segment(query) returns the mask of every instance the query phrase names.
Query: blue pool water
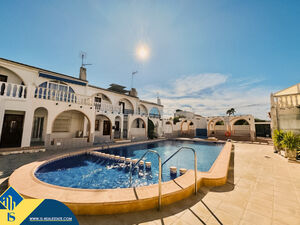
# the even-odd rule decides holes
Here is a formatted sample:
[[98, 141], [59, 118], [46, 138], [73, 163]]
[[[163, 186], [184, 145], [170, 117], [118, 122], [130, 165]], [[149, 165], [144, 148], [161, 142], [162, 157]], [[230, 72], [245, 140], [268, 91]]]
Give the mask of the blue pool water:
[[[65, 187], [89, 189], [102, 189], [123, 188], [130, 187], [129, 176], [128, 169], [120, 167], [118, 163], [113, 163], [98, 156], [87, 154], [83, 154], [62, 159], [41, 166], [35, 173], [36, 177], [44, 182]], [[163, 141], [155, 143], [140, 144], [109, 149], [101, 152], [122, 156], [133, 159], [138, 159], [149, 149], [156, 150], [160, 155], [163, 162], [180, 147], [185, 146], [195, 148], [197, 155], [197, 166], [199, 171], [208, 171], [223, 148], [222, 144], [205, 143], [185, 141]], [[133, 186], [142, 186], [158, 183], [158, 161], [156, 155], [150, 153], [145, 157], [144, 161], [150, 161], [152, 165], [151, 171], [135, 171], [133, 178]], [[163, 172], [162, 177], [164, 182], [171, 179], [169, 169], [170, 166], [176, 166], [179, 174], [179, 168], [194, 169], [194, 159], [193, 152], [189, 150], [183, 150], [166, 163], [163, 167]]]

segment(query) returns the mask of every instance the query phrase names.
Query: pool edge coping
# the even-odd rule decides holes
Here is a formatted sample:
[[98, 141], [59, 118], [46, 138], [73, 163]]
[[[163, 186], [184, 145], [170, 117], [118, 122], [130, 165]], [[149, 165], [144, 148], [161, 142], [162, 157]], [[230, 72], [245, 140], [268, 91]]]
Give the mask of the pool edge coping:
[[[142, 210], [152, 208], [158, 197], [158, 184], [133, 188], [107, 189], [84, 189], [63, 187], [45, 183], [34, 176], [34, 172], [38, 167], [47, 162], [70, 156], [83, 154], [87, 152], [94, 151], [95, 150], [85, 150], [78, 152], [65, 154], [61, 156], [54, 157], [49, 160], [40, 161], [27, 164], [17, 169], [9, 178], [9, 185], [13, 186], [20, 194], [27, 198], [43, 198], [43, 196], [52, 198], [62, 202], [69, 206], [74, 213], [78, 215], [84, 215], [88, 214], [92, 215], [118, 213], [132, 211], [129, 209]], [[197, 172], [198, 180], [198, 189], [201, 185], [212, 186], [218, 186], [226, 183], [232, 145], [232, 142], [226, 142], [213, 164], [208, 172]], [[191, 195], [194, 189], [194, 170], [188, 170], [186, 174], [175, 179], [162, 183], [162, 188], [163, 192], [162, 196], [163, 200], [163, 205], [167, 205]], [[80, 194], [86, 195], [90, 193], [89, 198], [93, 197], [93, 201], [76, 201], [76, 197]], [[108, 201], [99, 201], [94, 197], [101, 198], [109, 192], [121, 197], [119, 200], [113, 196], [108, 196]], [[17, 182], [20, 177], [15, 175], [22, 175], [22, 180], [29, 179], [29, 183], [35, 185], [26, 188], [23, 183]], [[84, 207], [92, 208], [94, 207], [98, 209], [95, 213], [93, 209], [88, 210]], [[42, 190], [45, 192], [37, 194], [35, 191], [40, 191]], [[21, 171], [23, 167], [28, 167], [25, 171]], [[141, 207], [132, 207], [134, 204]], [[23, 177], [25, 173], [27, 177]], [[190, 141], [195, 141], [192, 138]], [[114, 209], [111, 207], [118, 207]], [[105, 210], [100, 211], [101, 208]], [[169, 189], [171, 186], [172, 190]]]

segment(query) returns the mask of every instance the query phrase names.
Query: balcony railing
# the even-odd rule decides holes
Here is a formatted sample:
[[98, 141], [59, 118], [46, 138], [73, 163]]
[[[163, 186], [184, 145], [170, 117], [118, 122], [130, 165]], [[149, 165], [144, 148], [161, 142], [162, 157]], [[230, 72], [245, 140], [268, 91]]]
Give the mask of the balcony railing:
[[279, 96], [274, 96], [274, 101], [276, 106], [280, 108], [290, 108], [300, 106], [300, 93], [298, 94], [294, 94]]
[[16, 84], [3, 82], [0, 82], [0, 96], [5, 97], [12, 98], [25, 99], [27, 96], [27, 87], [23, 85]]
[[92, 98], [87, 96], [81, 95], [74, 93], [70, 92], [66, 92], [53, 89], [38, 87], [35, 91], [34, 97], [39, 99], [43, 99], [55, 101], [65, 102], [78, 104], [85, 105], [92, 105]]
[[121, 114], [121, 107], [119, 106], [114, 106], [111, 104], [96, 102], [94, 102], [95, 110], [100, 112], [107, 113]]
[[124, 109], [124, 114], [127, 115], [132, 114], [133, 115], [134, 114], [134, 110], [130, 109]]
[[152, 118], [159, 118], [160, 120], [161, 116], [162, 115], [156, 114], [151, 114], [150, 112], [149, 117]]

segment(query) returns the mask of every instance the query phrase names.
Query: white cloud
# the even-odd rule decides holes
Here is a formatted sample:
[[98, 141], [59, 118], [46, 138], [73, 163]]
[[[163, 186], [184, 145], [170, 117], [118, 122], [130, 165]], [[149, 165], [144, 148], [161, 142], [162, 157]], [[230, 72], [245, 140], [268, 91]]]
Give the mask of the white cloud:
[[209, 74], [205, 74], [191, 75], [180, 78], [162, 88], [155, 88], [151, 87], [145, 88], [142, 97], [154, 102], [158, 92], [164, 106], [164, 115], [167, 117], [172, 116], [175, 110], [179, 108], [184, 110], [188, 110], [206, 116], [224, 115], [228, 108], [234, 107], [238, 114], [251, 114], [258, 118], [267, 119], [267, 113], [270, 109], [269, 102], [269, 98], [271, 90], [263, 86], [259, 86], [262, 80], [234, 80], [231, 76], [223, 74], [215, 73]]

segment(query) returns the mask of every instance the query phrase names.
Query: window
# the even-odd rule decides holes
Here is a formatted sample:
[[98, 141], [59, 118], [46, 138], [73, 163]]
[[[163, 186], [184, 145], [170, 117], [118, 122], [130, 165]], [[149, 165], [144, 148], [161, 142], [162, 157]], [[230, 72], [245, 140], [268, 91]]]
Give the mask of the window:
[[100, 127], [99, 124], [100, 126], [100, 120], [96, 119], [98, 120], [95, 120], [95, 131], [99, 131]]
[[119, 121], [115, 121], [115, 131], [119, 131], [120, 129], [120, 122]]
[[32, 138], [37, 139], [37, 138], [41, 139], [42, 138], [43, 130], [44, 121], [44, 117], [34, 117], [34, 123], [33, 127]]
[[[37, 89], [35, 92], [35, 97], [42, 98], [46, 99], [47, 95], [49, 100], [51, 97], [51, 99], [59, 101], [66, 101], [71, 102], [76, 101], [76, 97], [75, 97], [69, 93], [75, 93], [73, 89], [69, 86], [68, 85], [57, 82], [44, 82], [39, 85], [39, 87], [46, 89], [40, 89], [38, 94]], [[56, 97], [56, 93], [50, 90], [54, 90], [59, 91]]]
[[110, 135], [110, 121], [105, 120], [103, 123], [103, 135]]
[[99, 97], [95, 97], [95, 102], [100, 103], [101, 103], [101, 98]]
[[7, 82], [7, 76], [3, 75], [0, 74], [0, 82]]

